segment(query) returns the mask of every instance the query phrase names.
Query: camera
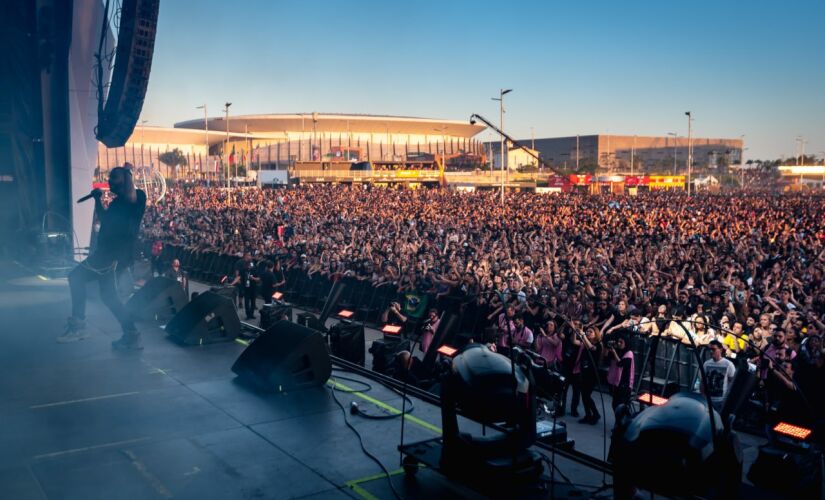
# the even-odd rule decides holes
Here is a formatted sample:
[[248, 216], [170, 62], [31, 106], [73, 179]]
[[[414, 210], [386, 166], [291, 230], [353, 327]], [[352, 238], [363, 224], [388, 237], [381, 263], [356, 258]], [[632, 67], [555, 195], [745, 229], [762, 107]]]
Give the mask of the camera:
[[605, 343], [605, 344], [608, 349], [615, 349], [617, 346], [617, 344], [616, 340], [607, 340]]

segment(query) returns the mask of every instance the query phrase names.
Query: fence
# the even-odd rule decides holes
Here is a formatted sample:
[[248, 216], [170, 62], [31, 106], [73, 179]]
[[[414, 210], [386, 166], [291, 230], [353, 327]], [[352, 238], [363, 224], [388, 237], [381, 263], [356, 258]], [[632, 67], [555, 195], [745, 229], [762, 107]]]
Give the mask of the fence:
[[[476, 302], [462, 302], [460, 298], [447, 296], [438, 297], [411, 292], [399, 292], [396, 284], [388, 283], [374, 285], [367, 280], [341, 276], [336, 278], [346, 285], [337, 307], [354, 311], [354, 319], [377, 327], [382, 313], [393, 300], [402, 304], [409, 319], [410, 328], [414, 328], [427, 309], [435, 306], [439, 311], [452, 310], [459, 315], [456, 342], [460, 346], [470, 338], [486, 342], [494, 341], [494, 329], [489, 327], [494, 321], [486, 319], [492, 312], [489, 307], [480, 305]], [[699, 374], [693, 348], [673, 339], [661, 337], [654, 361], [649, 358], [651, 350], [651, 337], [634, 336], [630, 344], [636, 359], [635, 391], [651, 391], [662, 394], [668, 384], [676, 384], [681, 389], [693, 390]], [[161, 255], [162, 262], [167, 263], [176, 258], [180, 260], [182, 267], [192, 279], [218, 285], [224, 277], [231, 281], [238, 257], [211, 252], [198, 252], [174, 245], [165, 245]], [[282, 289], [287, 301], [301, 308], [317, 311], [321, 309], [334, 283], [332, 279], [317, 273], [310, 276], [306, 271], [296, 267], [285, 271], [286, 284]], [[649, 379], [650, 363], [655, 363], [655, 376], [651, 385]], [[700, 347], [700, 357], [703, 361], [709, 357], [704, 347]]]

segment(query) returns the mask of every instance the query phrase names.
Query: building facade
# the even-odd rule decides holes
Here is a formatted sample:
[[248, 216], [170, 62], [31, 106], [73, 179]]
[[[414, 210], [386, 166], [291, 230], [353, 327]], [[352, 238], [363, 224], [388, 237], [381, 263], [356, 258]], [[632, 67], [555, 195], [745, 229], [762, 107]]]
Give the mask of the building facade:
[[137, 127], [124, 147], [111, 149], [99, 144], [98, 162], [101, 172], [127, 161], [137, 166], [151, 166], [163, 169], [158, 158], [165, 152], [178, 148], [187, 159], [187, 165], [203, 172], [217, 172], [221, 162], [251, 166], [260, 169], [284, 169], [302, 163], [331, 163], [364, 162], [398, 164], [433, 161], [436, 156], [460, 161], [468, 155], [484, 156], [483, 144], [473, 138], [486, 128], [463, 121], [389, 116], [303, 113], [198, 118], [177, 123], [172, 127]]
[[[688, 141], [687, 137], [662, 136], [658, 137], [617, 135], [604, 135], [600, 134], [553, 138], [534, 139], [534, 143], [542, 158], [551, 165], [565, 171], [584, 170], [599, 170], [611, 172], [631, 172], [631, 159], [633, 160], [632, 170], [636, 172], [653, 172], [675, 174], [684, 172], [687, 168], [688, 148]], [[708, 138], [692, 138], [693, 159], [692, 166], [697, 169], [716, 169], [741, 163], [743, 143], [742, 139]], [[519, 140], [523, 144], [533, 144], [533, 139]], [[498, 148], [493, 144], [494, 151]]]

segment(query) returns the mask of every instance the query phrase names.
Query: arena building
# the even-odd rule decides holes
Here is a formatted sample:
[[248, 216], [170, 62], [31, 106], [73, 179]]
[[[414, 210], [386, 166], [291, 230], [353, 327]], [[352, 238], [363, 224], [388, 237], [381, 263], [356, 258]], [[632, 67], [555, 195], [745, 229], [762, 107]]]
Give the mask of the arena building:
[[208, 176], [216, 174], [222, 161], [231, 165], [251, 166], [255, 170], [316, 168], [320, 170], [348, 168], [354, 163], [370, 162], [369, 169], [396, 168], [434, 168], [443, 156], [448, 166], [460, 167], [482, 163], [483, 144], [473, 138], [486, 128], [465, 121], [373, 115], [307, 113], [197, 118], [177, 123], [172, 128], [138, 126], [124, 147], [109, 149], [99, 143], [98, 166], [102, 173], [126, 160], [137, 166], [154, 166], [162, 170], [170, 168], [159, 161], [159, 155], [177, 148], [187, 161], [168, 175], [179, 174], [182, 166], [185, 172]]
[[[597, 134], [566, 137], [518, 140], [523, 144], [530, 146], [539, 152], [542, 158], [551, 165], [567, 171], [575, 171], [577, 164], [579, 169], [592, 171], [597, 168], [611, 172], [629, 172], [632, 158], [634, 172], [682, 173], [687, 167], [688, 137], [661, 136], [657, 137]], [[692, 138], [693, 158], [693, 167], [698, 169], [715, 168], [730, 165], [739, 165], [742, 157], [743, 140], [739, 139], [709, 138]], [[499, 142], [490, 143], [494, 158], [498, 158]]]

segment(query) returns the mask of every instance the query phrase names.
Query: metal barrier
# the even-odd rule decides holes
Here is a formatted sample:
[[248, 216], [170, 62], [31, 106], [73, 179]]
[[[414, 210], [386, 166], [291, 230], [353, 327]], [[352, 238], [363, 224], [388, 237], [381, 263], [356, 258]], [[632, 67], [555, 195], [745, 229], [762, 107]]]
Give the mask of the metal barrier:
[[[348, 309], [354, 312], [355, 319], [379, 327], [381, 313], [394, 301], [404, 305], [409, 295], [416, 295], [423, 303], [419, 308], [422, 317], [426, 308], [435, 307], [441, 311], [452, 309], [458, 311], [458, 335], [466, 339], [471, 337], [481, 341], [490, 341], [485, 336], [485, 331], [491, 323], [485, 319], [491, 311], [475, 302], [463, 303], [457, 308], [455, 296], [437, 297], [433, 295], [400, 292], [395, 284], [385, 283], [374, 285], [369, 281], [350, 277], [337, 276], [346, 286], [339, 302], [339, 309]], [[661, 337], [655, 360], [650, 359], [652, 338], [638, 335], [633, 337], [631, 345], [636, 361], [635, 392], [642, 390], [663, 394], [668, 384], [676, 384], [681, 390], [693, 390], [700, 374], [692, 347], [668, 337]], [[231, 281], [238, 257], [210, 252], [197, 252], [175, 245], [165, 245], [160, 259], [167, 264], [176, 257], [192, 279], [217, 284], [225, 275]], [[326, 299], [335, 281], [318, 273], [311, 275], [299, 268], [285, 270], [286, 285], [281, 289], [289, 302], [307, 310], [320, 310]], [[710, 357], [705, 347], [701, 345], [699, 353], [702, 361]], [[410, 314], [410, 329], [415, 328], [420, 318]], [[651, 362], [655, 364], [655, 375], [651, 384], [649, 377]]]

